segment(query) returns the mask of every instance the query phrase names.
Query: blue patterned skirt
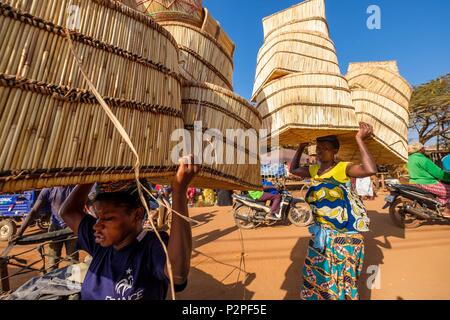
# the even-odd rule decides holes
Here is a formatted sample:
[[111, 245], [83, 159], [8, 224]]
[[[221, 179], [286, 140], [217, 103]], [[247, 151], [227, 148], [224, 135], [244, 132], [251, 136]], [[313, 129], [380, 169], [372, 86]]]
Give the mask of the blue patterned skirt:
[[310, 241], [303, 271], [303, 285], [301, 291], [301, 298], [305, 300], [352, 300], [359, 299], [358, 290], [358, 280], [362, 272], [364, 257], [364, 245], [362, 233], [342, 233], [335, 230], [329, 230], [323, 250], [314, 248], [314, 235]]

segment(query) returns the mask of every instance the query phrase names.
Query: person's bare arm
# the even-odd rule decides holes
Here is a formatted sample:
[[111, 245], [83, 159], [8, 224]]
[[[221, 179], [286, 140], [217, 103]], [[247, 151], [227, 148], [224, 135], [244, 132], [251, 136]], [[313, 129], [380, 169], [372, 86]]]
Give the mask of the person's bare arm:
[[[173, 275], [174, 279], [174, 283], [180, 285], [185, 283], [189, 274], [192, 249], [192, 235], [190, 223], [173, 213], [168, 249], [169, 258], [172, 266]], [[180, 158], [180, 165], [176, 175], [172, 183], [172, 190], [173, 210], [188, 218], [188, 208], [186, 195], [187, 189], [190, 183], [199, 170], [198, 166], [194, 164], [193, 156]], [[167, 265], [164, 273], [168, 274]]]
[[88, 198], [89, 192], [91, 191], [93, 184], [85, 184], [83, 185], [77, 185], [70, 194], [63, 204], [61, 208], [59, 213], [61, 217], [64, 221], [67, 226], [73, 231], [75, 235], [78, 234], [78, 229], [79, 225], [86, 213], [84, 209], [85, 204]]
[[307, 167], [301, 167], [300, 164], [300, 160], [305, 148], [307, 147], [308, 143], [302, 143], [297, 150], [296, 154], [294, 156], [290, 165], [289, 172], [290, 173], [299, 177], [305, 178], [309, 178], [310, 177], [309, 168]]
[[377, 166], [364, 141], [364, 140], [372, 135], [373, 131], [372, 126], [366, 123], [362, 122], [360, 124], [360, 129], [356, 136], [356, 139], [361, 156], [361, 164], [357, 165], [351, 163], [347, 168], [347, 176], [353, 178], [361, 178], [371, 176], [377, 174]]
[[22, 224], [21, 226], [12, 240], [13, 242], [19, 238], [22, 237], [23, 234], [27, 228], [36, 217], [38, 216], [39, 212], [45, 203], [41, 200], [38, 199], [35, 203], [31, 210], [28, 214], [25, 220]]

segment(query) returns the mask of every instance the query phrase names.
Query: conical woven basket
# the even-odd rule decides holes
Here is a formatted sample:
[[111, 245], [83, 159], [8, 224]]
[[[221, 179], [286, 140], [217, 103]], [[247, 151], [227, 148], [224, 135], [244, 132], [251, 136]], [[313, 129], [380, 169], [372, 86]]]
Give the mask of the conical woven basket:
[[267, 42], [273, 38], [278, 36], [280, 33], [292, 31], [306, 31], [315, 32], [329, 38], [329, 28], [326, 20], [325, 7], [325, 0], [307, 0], [269, 16], [263, 19], [264, 37], [265, 42]]
[[281, 76], [297, 72], [305, 72], [303, 73], [318, 72], [340, 74], [339, 66], [333, 42], [329, 38], [319, 34], [306, 31], [293, 31], [295, 30], [281, 33], [267, 41], [260, 50], [258, 55], [255, 80], [253, 94], [254, 99], [264, 84]]
[[400, 76], [396, 61], [387, 61], [385, 62], [359, 63], [350, 63], [346, 77], [349, 83], [350, 88], [366, 89], [377, 94], [382, 95], [391, 100], [396, 102], [408, 110], [410, 100], [412, 93], [412, 89], [408, 82], [404, 78]]
[[211, 36], [206, 32], [201, 29], [188, 24], [176, 22], [161, 22], [160, 24], [172, 34], [177, 41], [180, 51], [180, 65], [183, 70], [187, 74], [186, 78], [189, 80], [212, 83], [228, 89], [232, 90], [233, 62], [232, 58], [222, 46]]
[[[256, 139], [261, 125], [261, 119], [257, 110], [244, 99], [229, 91], [213, 84], [185, 81], [182, 88], [182, 102], [184, 122], [186, 127], [191, 133], [192, 141], [194, 137], [194, 122], [200, 121], [202, 125], [198, 132], [210, 132], [214, 129], [217, 133], [217, 140], [210, 138], [199, 139], [215, 141], [218, 145], [214, 145], [205, 141], [201, 145], [202, 155], [209, 154], [208, 149], [222, 145], [223, 154], [219, 152], [215, 153], [216, 160], [207, 162], [205, 157], [202, 171], [198, 177], [194, 180], [193, 185], [200, 187], [243, 190], [260, 188], [260, 165], [258, 153], [258, 141], [250, 139], [246, 140], [245, 135], [251, 132]], [[240, 141], [241, 137], [245, 139]]]
[[[350, 64], [347, 76], [352, 93], [352, 98], [358, 121], [363, 121], [372, 125], [374, 129], [374, 138], [368, 141], [369, 148], [378, 164], [397, 164], [406, 163], [408, 156], [407, 150], [408, 140], [409, 103], [412, 92], [410, 85], [400, 75], [395, 61], [385, 61], [381, 62], [357, 63]], [[359, 151], [353, 138], [346, 138], [340, 152], [341, 158], [350, 161], [359, 160]]]
[[271, 133], [272, 138], [278, 137], [280, 145], [297, 145], [303, 142], [314, 141], [317, 137], [334, 134], [343, 134], [357, 131], [357, 124], [355, 111], [346, 79], [338, 74], [318, 73], [295, 73], [275, 80], [265, 85], [257, 96], [257, 107], [263, 119], [262, 127]]
[[150, 15], [156, 22], [171, 21], [175, 21], [189, 23], [197, 27], [201, 27], [204, 16], [202, 8], [202, 0], [130, 0], [136, 2], [138, 9], [139, 10]]
[[[170, 160], [170, 150], [176, 144], [169, 142], [171, 132], [183, 126], [181, 107], [181, 86], [178, 74], [178, 53], [176, 43], [172, 36], [148, 17], [112, 0], [77, 0], [19, 1], [9, 0], [10, 5], [0, 0], [0, 50], [4, 55], [0, 62], [0, 142], [3, 147], [0, 154], [0, 192], [11, 191], [48, 186], [130, 179], [134, 177], [135, 158], [91, 92], [70, 51], [65, 26], [71, 26], [78, 31], [71, 34], [74, 49], [86, 73], [129, 134], [140, 156], [142, 177], [169, 177], [176, 171], [176, 165]], [[80, 18], [79, 22], [72, 25], [66, 12], [71, 4], [69, 12]]]

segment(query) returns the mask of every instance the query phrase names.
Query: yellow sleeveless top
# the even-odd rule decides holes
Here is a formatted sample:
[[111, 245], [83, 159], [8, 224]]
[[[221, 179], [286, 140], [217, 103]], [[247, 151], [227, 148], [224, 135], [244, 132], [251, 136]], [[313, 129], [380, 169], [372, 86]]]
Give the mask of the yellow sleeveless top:
[[335, 165], [332, 169], [326, 172], [319, 176], [318, 177], [318, 172], [320, 168], [320, 165], [313, 165], [309, 167], [309, 172], [312, 179], [314, 179], [318, 180], [323, 179], [332, 178], [340, 183], [344, 184], [349, 182], [350, 178], [347, 176], [346, 171], [347, 167], [350, 162], [339, 162], [339, 163]]

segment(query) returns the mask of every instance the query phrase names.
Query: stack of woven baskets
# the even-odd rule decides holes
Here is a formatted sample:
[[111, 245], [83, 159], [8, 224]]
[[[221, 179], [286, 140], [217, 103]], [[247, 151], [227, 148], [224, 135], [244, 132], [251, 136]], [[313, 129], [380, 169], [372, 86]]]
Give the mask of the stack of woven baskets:
[[263, 19], [264, 35], [264, 43], [258, 54], [255, 80], [252, 100], [256, 101], [263, 120], [262, 127], [268, 129], [270, 137], [279, 139], [280, 145], [297, 145], [302, 142], [313, 141], [316, 137], [335, 134], [340, 136], [342, 148], [340, 154], [341, 160], [358, 160], [359, 150], [354, 140], [359, 121], [369, 122], [374, 128], [374, 137], [368, 140], [368, 146], [378, 164], [397, 163], [406, 162], [408, 110], [411, 89], [408, 83], [400, 76], [395, 62], [355, 64], [351, 64], [346, 78], [341, 75], [334, 45], [330, 38], [325, 15], [325, 0], [308, 0]]
[[[409, 105], [412, 93], [412, 89], [406, 80], [400, 76], [396, 61], [384, 61], [382, 62], [350, 63], [346, 77], [349, 83], [358, 121], [363, 121], [371, 124], [374, 129], [373, 139], [368, 142], [372, 153], [376, 160], [385, 164], [398, 164], [406, 162], [408, 157], [407, 147], [408, 143]], [[343, 137], [343, 146], [340, 153], [341, 158], [352, 160], [360, 159], [358, 150], [350, 137]]]
[[[233, 60], [235, 45], [206, 8], [202, 10], [202, 2], [198, 0], [142, 1], [146, 8], [146, 12], [155, 17], [156, 21], [173, 35], [178, 44], [180, 52], [180, 74], [183, 79], [182, 86], [182, 108], [185, 127], [190, 133], [192, 142], [200, 140], [194, 138], [194, 122], [199, 121], [203, 125], [199, 129], [206, 133], [213, 129], [220, 133], [223, 146], [223, 154], [216, 154], [216, 162], [203, 164], [202, 174], [193, 182], [196, 186], [229, 189], [246, 189], [257, 188], [260, 184], [260, 173], [258, 149], [252, 148], [257, 145], [257, 141], [227, 141], [226, 136], [227, 130], [233, 130], [241, 135], [249, 130], [256, 134], [259, 130], [261, 125], [261, 118], [258, 112], [249, 102], [232, 92]], [[203, 140], [201, 148], [202, 152], [206, 151], [213, 145]], [[239, 161], [239, 150], [245, 154], [245, 161]]]
[[[171, 140], [171, 133], [185, 127], [187, 105], [195, 99], [206, 105], [208, 95], [182, 96], [182, 79], [179, 66], [179, 44], [171, 34], [147, 15], [137, 11], [143, 3], [130, 0], [123, 1], [126, 5], [114, 0], [0, 0], [0, 51], [2, 55], [0, 62], [0, 140], [2, 147], [0, 155], [0, 193], [49, 186], [134, 179], [135, 157], [105, 113], [88, 85], [88, 78], [126, 130], [141, 160], [141, 176], [155, 182], [168, 183], [178, 166], [171, 160], [171, 153], [177, 142]], [[228, 168], [217, 167], [205, 168], [203, 177], [215, 178], [208, 187], [222, 186], [224, 181], [235, 188], [248, 188], [257, 184], [257, 177], [242, 174], [242, 167]], [[205, 40], [217, 45], [219, 41], [205, 32], [205, 39], [196, 41], [197, 54], [208, 52], [211, 64], [227, 60], [215, 57], [212, 51], [226, 52], [225, 48], [218, 49], [205, 46]], [[258, 126], [258, 121], [244, 119], [250, 112], [229, 116], [239, 119], [242, 124]], [[219, 90], [207, 87], [218, 96], [213, 102], [217, 104], [224, 99]], [[230, 102], [222, 105], [224, 109], [237, 107]], [[87, 78], [83, 77], [80, 67], [87, 73]]]
[[263, 118], [263, 128], [267, 128], [272, 138], [278, 137], [281, 145], [296, 145], [303, 141], [314, 140], [317, 136], [351, 132], [357, 130], [356, 118], [347, 81], [340, 73], [335, 47], [329, 36], [328, 26], [325, 16], [325, 5], [324, 0], [309, 0], [272, 15], [263, 19], [264, 35], [264, 43], [258, 54], [256, 74], [252, 99], [256, 101], [257, 107]]

